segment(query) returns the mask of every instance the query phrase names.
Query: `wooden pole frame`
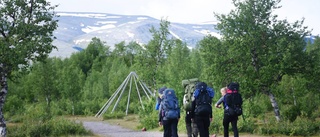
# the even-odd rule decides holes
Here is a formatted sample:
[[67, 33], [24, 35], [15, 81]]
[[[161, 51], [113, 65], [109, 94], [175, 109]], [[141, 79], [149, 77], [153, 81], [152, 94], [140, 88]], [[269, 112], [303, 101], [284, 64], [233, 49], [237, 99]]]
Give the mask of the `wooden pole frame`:
[[[151, 99], [150, 96], [154, 97], [155, 95], [156, 94], [152, 93], [148, 87], [144, 82], [139, 79], [138, 75], [134, 72], [130, 72], [129, 74], [118, 88], [111, 96], [103, 106], [97, 113], [95, 116], [96, 117], [100, 118], [107, 110], [111, 105], [117, 96], [118, 96], [116, 103], [115, 103], [111, 112], [112, 113], [113, 113], [122, 97], [122, 96], [125, 91], [129, 81], [130, 81], [128, 93], [127, 105], [126, 110], [126, 115], [128, 115], [128, 111], [130, 102], [130, 98], [132, 89], [132, 84], [134, 83], [137, 93], [138, 94], [140, 103], [143, 109], [144, 109], [142, 97], [141, 98], [140, 90], [138, 90], [141, 88], [143, 92], [141, 92], [145, 94], [149, 100]], [[140, 88], [139, 87], [140, 85]]]

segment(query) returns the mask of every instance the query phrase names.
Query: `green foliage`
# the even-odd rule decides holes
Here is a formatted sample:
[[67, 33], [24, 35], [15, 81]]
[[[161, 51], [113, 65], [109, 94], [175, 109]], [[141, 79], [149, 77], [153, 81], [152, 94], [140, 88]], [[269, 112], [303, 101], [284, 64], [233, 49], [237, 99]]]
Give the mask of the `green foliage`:
[[[0, 63], [4, 66], [0, 68], [1, 73], [6, 74], [11, 78], [12, 71], [17, 71], [28, 67], [32, 61], [44, 60], [51, 51], [56, 47], [52, 45], [53, 38], [54, 40], [53, 32], [58, 26], [57, 21], [59, 20], [55, 20], [56, 14], [54, 11], [55, 6], [51, 6], [49, 2], [43, 1], [32, 1], [31, 3], [28, 1], [16, 1], [10, 0], [1, 2], [0, 13], [1, 18], [0, 21], [0, 26], [2, 26], [0, 32], [0, 48]], [[32, 12], [28, 11], [32, 8]]]
[[85, 75], [86, 76], [88, 76], [90, 72], [93, 68], [98, 71], [101, 71], [102, 67], [105, 62], [105, 60], [110, 53], [109, 48], [109, 47], [105, 45], [105, 42], [102, 42], [100, 39], [96, 38], [92, 38], [92, 40], [89, 44], [88, 47], [79, 53], [78, 54], [74, 54], [70, 57], [73, 64], [80, 68]]
[[6, 107], [5, 106], [4, 111], [6, 111], [9, 115], [13, 115], [20, 114], [24, 112], [24, 109], [23, 100], [22, 100], [16, 95], [11, 95], [13, 96], [9, 96], [7, 99], [8, 101], [6, 102], [6, 106], [10, 106], [10, 108]]
[[[284, 75], [288, 75], [292, 76], [300, 73], [306, 71], [307, 61], [303, 60], [308, 57], [305, 51], [306, 44], [303, 38], [309, 35], [309, 32], [306, 27], [303, 27], [303, 20], [290, 23], [286, 20], [277, 20], [277, 15], [272, 14], [273, 11], [279, 8], [279, 0], [266, 0], [262, 1], [258, 0], [247, 0], [243, 1], [235, 0], [233, 2], [236, 8], [228, 14], [216, 14], [218, 21], [217, 28], [223, 36], [223, 44], [218, 48], [222, 47], [225, 56], [221, 57], [218, 61], [214, 62], [209, 66], [222, 66], [223, 68], [227, 68], [227, 71], [218, 71], [221, 73], [215, 73], [215, 77], [221, 79], [226, 78], [226, 82], [235, 81], [240, 83], [242, 92], [245, 98], [247, 98], [258, 93], [266, 94], [269, 98], [274, 108], [275, 116], [280, 121], [280, 116], [279, 105], [277, 101], [278, 96], [274, 96], [273, 92], [273, 88], [277, 86], [281, 81]], [[220, 50], [214, 50], [210, 53], [214, 54], [221, 55]], [[225, 81], [222, 81], [217, 84], [223, 83]]]
[[119, 59], [123, 61], [126, 65], [126, 66], [131, 67], [135, 62], [135, 58], [134, 54], [137, 54], [137, 52], [142, 49], [139, 49], [139, 47], [141, 48], [139, 44], [135, 42], [131, 42], [127, 45], [124, 44], [127, 44], [123, 41], [115, 45], [115, 49], [112, 51], [111, 56], [115, 59]]
[[57, 78], [57, 72], [55, 67], [54, 69], [54, 63], [55, 63], [53, 59], [46, 59], [43, 63], [35, 64], [33, 70], [34, 68], [33, 79], [34, 77], [33, 83], [34, 81], [33, 86], [34, 86], [33, 91], [34, 92], [37, 99], [41, 102], [46, 102], [47, 106], [46, 107], [46, 114], [50, 119], [51, 115], [51, 104], [52, 100], [54, 100], [58, 98], [59, 92], [56, 86], [55, 86], [57, 81], [55, 81], [56, 76]]
[[[225, 55], [230, 59], [226, 67], [230, 69], [234, 75], [232, 79], [240, 82], [241, 83], [247, 83], [251, 85], [251, 89], [243, 88], [249, 91], [256, 90], [262, 92], [268, 91], [272, 84], [275, 84], [280, 81], [283, 74], [293, 74], [304, 70], [303, 66], [305, 66], [305, 61], [301, 59], [306, 56], [304, 52], [305, 44], [303, 40], [304, 35], [305, 36], [309, 34], [302, 26], [303, 21], [299, 22], [296, 22], [292, 25], [285, 20], [277, 20], [276, 16], [271, 14], [273, 10], [277, 10], [279, 1], [273, 0], [262, 1], [256, 0], [248, 0], [246, 1], [234, 1], [234, 5], [238, 7], [227, 15], [218, 15], [216, 16], [220, 22], [217, 26], [218, 30], [220, 30], [225, 37], [227, 45], [224, 45], [228, 50]], [[226, 75], [222, 73], [221, 75]]]
[[89, 135], [93, 135], [90, 131], [86, 130], [83, 126], [82, 123], [79, 123], [62, 118], [52, 118], [51, 120], [43, 122], [44, 121], [31, 121], [25, 122], [21, 125], [12, 126], [8, 127], [8, 133], [9, 131], [8, 137], [32, 137], [51, 136], [58, 136], [79, 135], [83, 135], [81, 136]]
[[272, 111], [272, 107], [268, 100], [267, 96], [266, 96], [262, 94], [257, 94], [257, 95], [246, 100], [245, 100], [243, 105], [244, 111], [245, 114], [250, 117], [256, 117], [260, 116], [263, 120], [267, 112]]
[[320, 38], [319, 36], [315, 38], [314, 44], [311, 44], [306, 47], [306, 51], [309, 56], [308, 61], [307, 59], [309, 65], [308, 66], [304, 66], [308, 69], [303, 73], [306, 78], [307, 78], [309, 82], [308, 83], [308, 89], [312, 89], [315, 90], [320, 88], [320, 84], [314, 81], [318, 81], [320, 78], [320, 42]]
[[294, 121], [296, 117], [300, 116], [309, 118], [310, 119], [314, 119], [317, 117], [312, 116], [319, 107], [317, 104], [319, 103], [319, 93], [311, 90], [308, 80], [300, 75], [298, 75], [294, 77], [286, 76], [284, 76], [282, 81], [278, 87], [277, 86], [277, 90], [280, 90], [287, 93], [288, 94], [284, 94], [278, 93], [282, 95], [281, 102], [288, 107], [286, 107], [282, 109], [283, 113], [283, 117], [292, 122]]
[[[61, 84], [63, 85], [62, 92], [63, 96], [75, 102], [80, 99], [81, 95], [79, 92], [80, 92], [85, 81], [85, 76], [83, 72], [77, 67], [72, 64], [73, 65], [65, 66], [62, 73], [66, 74], [61, 76], [64, 82]], [[71, 85], [73, 86], [70, 86]]]
[[210, 35], [205, 37], [199, 42], [198, 47], [199, 52], [201, 60], [201, 64], [202, 64], [201, 70], [197, 70], [202, 72], [201, 73], [201, 81], [205, 81], [209, 84], [214, 83], [213, 85], [214, 85], [218, 87], [227, 85], [226, 80], [228, 77], [228, 75], [224, 75], [222, 78], [220, 73], [229, 74], [227, 73], [229, 69], [225, 67], [224, 60], [226, 52], [226, 48], [222, 48], [222, 42], [217, 38], [213, 36]]
[[112, 62], [110, 70], [108, 75], [109, 75], [108, 79], [109, 89], [111, 92], [116, 91], [128, 75], [130, 72], [124, 62], [120, 59], [116, 59]]
[[254, 120], [250, 117], [248, 117], [248, 116], [244, 114], [244, 116], [240, 116], [238, 122], [238, 128], [239, 132], [241, 132], [253, 134], [255, 130], [257, 127], [257, 126]]
[[[161, 72], [162, 76], [158, 76], [161, 77], [162, 84], [175, 90], [177, 95], [181, 102], [182, 104], [183, 93], [184, 95], [184, 89], [182, 89], [181, 83], [184, 79], [188, 78], [192, 78], [192, 71], [193, 73], [192, 67], [194, 67], [190, 65], [190, 51], [187, 46], [187, 45], [183, 43], [179, 40], [175, 40], [172, 46], [172, 49], [165, 64], [163, 68], [159, 70]], [[170, 82], [166, 81], [170, 80]]]
[[283, 116], [291, 122], [294, 122], [296, 119], [300, 114], [300, 110], [299, 106], [292, 105], [290, 106], [286, 106], [288, 107], [284, 108], [282, 112], [283, 112]]
[[161, 20], [160, 24], [160, 28], [158, 29], [153, 26], [151, 27], [150, 32], [151, 32], [153, 37], [148, 43], [145, 47], [146, 48], [142, 56], [139, 61], [138, 60], [140, 66], [138, 70], [137, 69], [138, 74], [142, 74], [142, 78], [147, 80], [146, 83], [152, 87], [154, 89], [158, 88], [158, 83], [164, 83], [158, 79], [162, 77], [161, 71], [159, 71], [162, 67], [166, 61], [166, 56], [170, 54], [172, 46], [173, 40], [169, 36], [169, 28], [170, 22], [169, 22], [165, 20]]
[[51, 102], [51, 114], [54, 116], [56, 116], [67, 115], [71, 113], [67, 113], [66, 109], [67, 105], [66, 104], [70, 102], [64, 101], [64, 99], [60, 99], [62, 100], [56, 101]]
[[140, 124], [139, 128], [146, 127], [148, 129], [153, 129], [157, 127], [158, 127], [158, 116], [159, 112], [158, 111], [154, 109], [155, 104], [155, 100], [153, 99], [151, 100], [150, 100], [144, 104], [144, 110], [142, 107], [138, 108], [140, 113], [139, 114]]
[[210, 125], [209, 130], [210, 133], [214, 133], [216, 134], [218, 133], [223, 134], [223, 127], [222, 122], [223, 124], [224, 109], [213, 108], [213, 120]]
[[46, 112], [46, 108], [47, 104], [43, 103], [37, 103], [39, 104], [25, 105], [26, 109], [26, 111], [24, 111], [23, 115], [17, 115], [17, 117], [9, 117], [9, 121], [14, 121], [16, 124], [13, 126], [8, 127], [9, 136], [51, 136], [72, 135], [92, 135], [92, 133], [88, 131], [83, 127], [81, 123], [78, 123], [74, 121], [70, 121], [66, 119], [58, 117], [52, 116], [54, 117], [48, 117], [48, 113]]
[[259, 127], [259, 133], [264, 134], [270, 135], [275, 134], [281, 134], [291, 136], [310, 136], [319, 133], [320, 122], [319, 121], [313, 122], [307, 119], [302, 118], [298, 117], [294, 122], [284, 121], [279, 123], [274, 121], [270, 121], [269, 123]]
[[99, 111], [102, 105], [103, 107], [103, 104], [101, 104], [106, 102], [102, 102], [105, 100], [84, 100], [86, 101], [82, 101], [81, 104], [81, 111], [80, 109], [81, 114], [85, 115], [86, 116], [91, 116], [95, 115], [98, 111], [98, 109]]

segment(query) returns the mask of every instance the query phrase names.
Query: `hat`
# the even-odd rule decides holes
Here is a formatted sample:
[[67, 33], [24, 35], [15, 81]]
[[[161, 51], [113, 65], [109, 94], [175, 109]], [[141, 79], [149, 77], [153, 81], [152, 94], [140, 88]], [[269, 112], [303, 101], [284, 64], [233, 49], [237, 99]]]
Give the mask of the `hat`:
[[163, 94], [163, 91], [167, 89], [167, 87], [165, 86], [161, 88], [158, 90], [159, 95], [160, 94]]

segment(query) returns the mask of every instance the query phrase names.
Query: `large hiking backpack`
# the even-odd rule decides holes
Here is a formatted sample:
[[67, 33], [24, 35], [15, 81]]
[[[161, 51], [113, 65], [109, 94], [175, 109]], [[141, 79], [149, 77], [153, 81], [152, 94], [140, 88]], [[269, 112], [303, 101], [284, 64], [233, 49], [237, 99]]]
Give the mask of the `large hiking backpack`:
[[179, 117], [180, 115], [180, 110], [178, 102], [178, 100], [173, 89], [167, 89], [164, 91], [163, 100], [161, 102], [162, 115], [164, 118], [164, 120], [171, 119], [175, 119]]
[[212, 99], [214, 95], [214, 93], [213, 89], [209, 88], [206, 83], [202, 82], [198, 82], [200, 83], [197, 83], [196, 88], [194, 95], [195, 99], [195, 112], [194, 110], [195, 115], [206, 116], [211, 114], [212, 112], [212, 108], [211, 103], [212, 105]]
[[243, 102], [241, 94], [239, 92], [239, 84], [234, 82], [231, 82], [227, 87], [227, 93], [224, 97], [225, 109], [225, 113], [230, 116], [238, 116], [242, 115], [242, 104]]
[[185, 90], [183, 100], [183, 106], [186, 111], [191, 111], [192, 107], [192, 101], [194, 101], [194, 96], [193, 94], [196, 88], [197, 81], [198, 82], [199, 82], [198, 78], [194, 78], [192, 79], [187, 79], [182, 81], [182, 85]]

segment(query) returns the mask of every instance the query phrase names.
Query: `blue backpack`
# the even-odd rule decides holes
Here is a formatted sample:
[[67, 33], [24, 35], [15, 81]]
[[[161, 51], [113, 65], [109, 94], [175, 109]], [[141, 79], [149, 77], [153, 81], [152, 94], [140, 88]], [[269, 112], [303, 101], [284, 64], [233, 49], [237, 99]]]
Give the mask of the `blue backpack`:
[[178, 100], [173, 89], [167, 89], [164, 91], [163, 100], [161, 101], [161, 105], [162, 115], [164, 119], [165, 120], [172, 119], [176, 119], [180, 117], [180, 110]]

